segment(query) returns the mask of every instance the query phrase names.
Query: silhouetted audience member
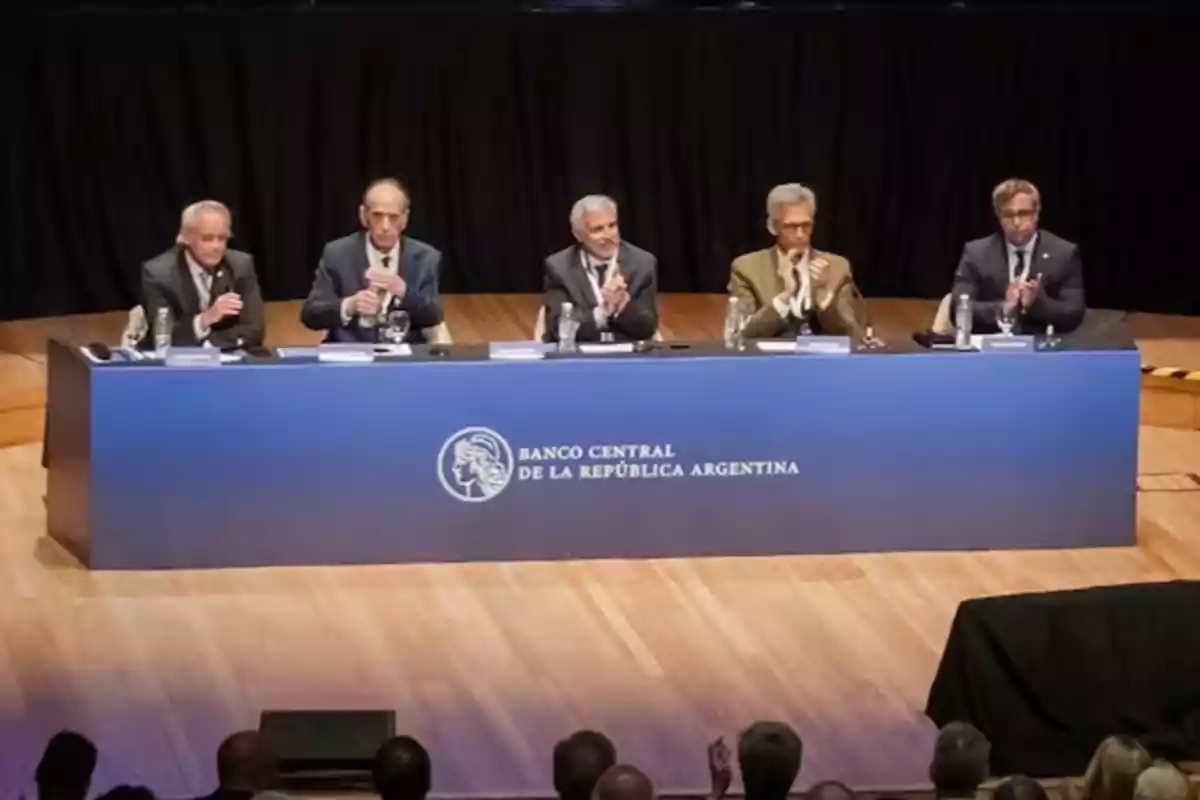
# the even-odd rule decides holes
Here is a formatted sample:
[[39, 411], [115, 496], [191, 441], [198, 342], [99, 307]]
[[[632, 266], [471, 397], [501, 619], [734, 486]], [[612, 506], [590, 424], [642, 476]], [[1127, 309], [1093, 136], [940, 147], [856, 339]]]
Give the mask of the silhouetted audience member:
[[950, 722], [939, 731], [928, 775], [934, 786], [936, 797], [942, 800], [974, 798], [980, 785], [990, 776], [990, 741], [976, 728], [968, 723]]
[[803, 752], [803, 743], [795, 731], [785, 723], [770, 721], [759, 721], [746, 728], [738, 738], [738, 759], [746, 800], [785, 800], [789, 793], [800, 771]]
[[1151, 765], [1152, 759], [1145, 747], [1131, 737], [1122, 735], [1105, 738], [1097, 748], [1083, 778], [1083, 785], [1079, 800], [1132, 800], [1136, 782], [1139, 774]]
[[560, 800], [590, 800], [600, 778], [607, 770], [616, 764], [616, 751], [612, 742], [601, 733], [590, 730], [580, 730], [557, 743], [553, 752], [553, 785]]
[[1013, 775], [1003, 780], [995, 789], [993, 795], [993, 800], [1048, 800], [1047, 792], [1041, 783], [1027, 776], [1021, 775]]
[[230, 735], [222, 742], [217, 751], [218, 789], [201, 800], [251, 800], [258, 792], [274, 788], [277, 782], [277, 761], [268, 750], [259, 732], [255, 731], [241, 731]]
[[826, 780], [813, 785], [807, 792], [807, 800], [855, 800], [856, 795], [853, 789], [843, 782], [832, 780]]
[[1174, 764], [1164, 761], [1159, 761], [1146, 769], [1137, 777], [1133, 794], [1134, 800], [1190, 800], [1192, 794], [1188, 778]]
[[35, 773], [35, 778], [39, 800], [83, 800], [87, 797], [97, 762], [97, 750], [90, 740], [75, 732], [64, 730], [53, 736], [47, 744]]
[[625, 764], [618, 764], [611, 767], [602, 774], [596, 784], [593, 800], [654, 800], [655, 794], [653, 784], [647, 776], [634, 766]]
[[415, 738], [408, 736], [398, 736], [384, 742], [376, 753], [372, 776], [374, 791], [384, 800], [424, 800], [431, 788], [431, 762], [427, 751]]
[[155, 794], [148, 788], [144, 786], [118, 785], [96, 799], [99, 800], [157, 800]]

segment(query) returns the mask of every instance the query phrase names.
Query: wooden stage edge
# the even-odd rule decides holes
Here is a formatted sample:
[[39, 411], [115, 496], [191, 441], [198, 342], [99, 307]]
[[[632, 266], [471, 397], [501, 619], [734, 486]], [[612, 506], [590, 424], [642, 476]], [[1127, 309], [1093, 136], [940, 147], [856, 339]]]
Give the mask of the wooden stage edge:
[[[1200, 577], [1200, 431], [1143, 426], [1139, 441], [1137, 546], [1080, 550], [864, 554], [825, 556], [243, 569], [120, 573], [89, 572], [47, 538], [40, 443], [0, 448], [0, 797], [32, 796], [31, 777], [45, 740], [65, 726], [94, 738], [101, 752], [93, 789], [128, 783], [149, 785], [163, 798], [206, 795], [215, 785], [215, 746], [232, 730], [255, 727], [262, 709], [393, 708], [401, 729], [420, 738], [431, 751], [438, 796], [543, 797], [550, 793], [550, 754], [556, 740], [582, 726], [602, 730], [615, 741], [620, 759], [641, 766], [659, 786], [700, 796], [706, 785], [705, 745], [719, 735], [732, 743], [738, 730], [756, 718], [782, 719], [796, 727], [806, 744], [799, 787], [834, 778], [858, 787], [924, 787], [934, 730], [922, 711], [956, 608], [963, 600], [982, 596]], [[122, 324], [118, 314], [0, 325], [3, 392], [37, 409], [45, 338], [111, 340]], [[528, 337], [537, 297], [448, 297], [448, 316], [459, 341]], [[671, 295], [663, 300], [663, 336], [674, 339], [717, 338], [722, 298]], [[902, 335], [927, 324], [932, 302], [875, 301], [881, 335]], [[1193, 322], [1183, 319], [1142, 340], [1144, 348], [1196, 349]], [[293, 336], [295, 305], [270, 306], [272, 338]]]
[[[0, 447], [40, 440], [45, 406], [45, 353], [47, 339], [58, 338], [78, 343], [118, 341], [126, 320], [126, 312], [107, 313], [0, 322]], [[533, 294], [450, 295], [445, 298], [446, 319], [456, 341], [468, 343], [530, 339], [540, 296]], [[1096, 310], [1089, 313], [1098, 324], [1123, 323], [1129, 326], [1142, 353], [1142, 364], [1185, 372], [1200, 369], [1200, 318]], [[1190, 380], [1148, 374], [1143, 382], [1142, 422], [1147, 424], [1191, 430], [1200, 429], [1200, 373]], [[667, 294], [660, 296], [661, 332], [665, 339], [679, 341], [716, 340], [721, 338], [725, 296], [720, 294]], [[913, 331], [928, 329], [936, 309], [936, 300], [872, 299], [870, 304], [878, 335], [891, 340], [907, 339]], [[321, 334], [305, 329], [299, 322], [300, 300], [267, 303], [267, 345], [302, 345], [318, 342]]]

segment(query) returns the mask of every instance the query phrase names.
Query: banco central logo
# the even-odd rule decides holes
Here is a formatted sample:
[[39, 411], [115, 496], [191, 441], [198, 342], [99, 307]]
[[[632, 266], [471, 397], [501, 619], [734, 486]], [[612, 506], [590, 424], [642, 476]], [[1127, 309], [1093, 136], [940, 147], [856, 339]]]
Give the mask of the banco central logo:
[[508, 442], [496, 431], [483, 427], [469, 427], [458, 431], [447, 439], [439, 452], [437, 463], [439, 481], [447, 492], [458, 501], [474, 503], [484, 502], [500, 494], [510, 482], [514, 469], [514, 457]]

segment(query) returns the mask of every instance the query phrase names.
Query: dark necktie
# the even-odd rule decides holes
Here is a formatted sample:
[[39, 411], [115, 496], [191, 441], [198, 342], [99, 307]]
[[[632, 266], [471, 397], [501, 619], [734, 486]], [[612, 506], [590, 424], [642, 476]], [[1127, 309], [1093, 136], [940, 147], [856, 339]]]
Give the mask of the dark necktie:
[[1016, 251], [1017, 261], [1016, 267], [1014, 273], [1014, 281], [1019, 280], [1025, 271], [1026, 263], [1026, 253], [1024, 249], [1020, 249]]

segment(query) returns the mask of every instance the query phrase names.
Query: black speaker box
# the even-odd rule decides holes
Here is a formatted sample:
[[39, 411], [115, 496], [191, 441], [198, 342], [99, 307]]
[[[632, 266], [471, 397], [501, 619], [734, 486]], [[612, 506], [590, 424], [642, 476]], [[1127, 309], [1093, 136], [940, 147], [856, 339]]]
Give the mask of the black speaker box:
[[261, 713], [259, 729], [266, 745], [278, 759], [280, 787], [284, 789], [345, 791], [370, 790], [374, 756], [381, 745], [395, 735], [395, 712], [390, 710], [342, 710], [334, 711], [268, 710]]

